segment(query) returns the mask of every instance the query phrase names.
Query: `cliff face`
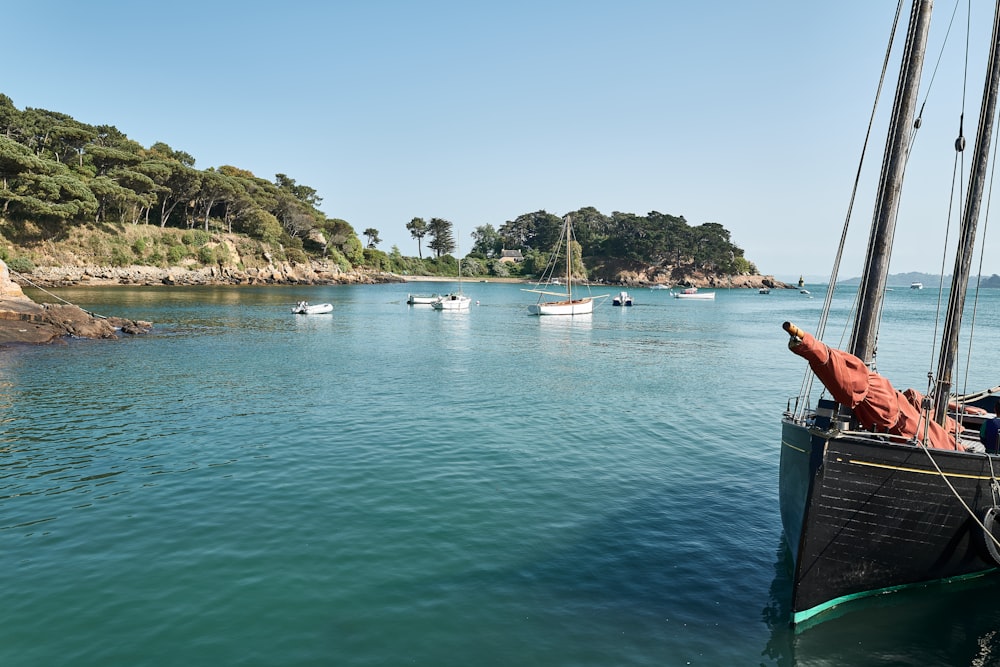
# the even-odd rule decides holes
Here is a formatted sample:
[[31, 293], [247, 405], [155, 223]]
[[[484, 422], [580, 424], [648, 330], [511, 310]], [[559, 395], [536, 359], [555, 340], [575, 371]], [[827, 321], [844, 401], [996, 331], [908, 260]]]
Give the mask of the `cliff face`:
[[654, 271], [630, 271], [624, 270], [614, 274], [609, 278], [605, 278], [605, 282], [635, 286], [654, 284], [661, 284], [669, 286], [678, 286], [708, 288], [752, 288], [757, 289], [764, 287], [775, 289], [790, 289], [794, 287], [776, 279], [771, 275], [736, 275], [716, 274], [699, 271], [686, 271], [676, 270], [669, 273], [662, 273]]
[[119, 333], [136, 334], [148, 332], [152, 325], [147, 322], [95, 316], [74, 305], [38, 304], [24, 294], [20, 286], [12, 280], [7, 265], [0, 260], [0, 346], [19, 343], [30, 344], [41, 344], [54, 342], [68, 337], [116, 339]]
[[758, 289], [764, 287], [775, 289], [793, 288], [793, 286], [775, 279], [773, 275], [735, 275], [698, 269], [691, 264], [677, 266], [664, 264], [651, 265], [611, 258], [587, 258], [590, 279], [629, 286], [641, 286], [654, 284], [706, 288], [753, 288]]

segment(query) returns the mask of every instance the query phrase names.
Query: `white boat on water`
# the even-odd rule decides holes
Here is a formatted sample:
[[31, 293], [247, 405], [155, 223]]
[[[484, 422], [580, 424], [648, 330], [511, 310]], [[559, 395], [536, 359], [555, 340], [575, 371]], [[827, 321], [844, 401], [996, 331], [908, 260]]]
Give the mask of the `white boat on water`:
[[651, 286], [649, 289], [652, 290], [669, 290], [670, 286], [663, 284], [656, 284]]
[[332, 312], [333, 308], [331, 303], [316, 304], [312, 305], [305, 301], [300, 301], [292, 308], [291, 312], [294, 314], [323, 314]]
[[412, 305], [431, 305], [442, 298], [442, 295], [434, 293], [436, 294], [408, 294], [407, 304]]
[[446, 295], [433, 303], [432, 307], [437, 310], [462, 310], [469, 309], [471, 304], [471, 298], [460, 293], [454, 293]]
[[915, 281], [911, 283], [910, 288], [913, 289], [923, 289], [923, 285], [922, 282], [916, 281]]
[[617, 295], [613, 297], [612, 302], [612, 306], [632, 306], [633, 302], [632, 298], [627, 291], [622, 291]]
[[[568, 215], [564, 219], [563, 231], [552, 255], [552, 259], [542, 277], [542, 281], [534, 289], [524, 290], [539, 294], [538, 302], [527, 307], [530, 315], [584, 315], [593, 313], [594, 297], [574, 298], [572, 291], [572, 270], [573, 242], [571, 219]], [[565, 292], [556, 292], [543, 289], [542, 286], [559, 285], [559, 280], [552, 276], [555, 269], [560, 252], [564, 248], [562, 255], [565, 257]], [[560, 297], [558, 301], [543, 301], [546, 296]]]
[[699, 292], [697, 287], [690, 287], [678, 292], [673, 292], [672, 294], [675, 299], [688, 299], [707, 300], [715, 298], [715, 292]]
[[432, 307], [437, 310], [469, 310], [471, 303], [471, 298], [464, 295], [462, 288], [461, 257], [458, 257], [458, 280], [459, 286], [458, 291], [442, 296], [436, 301], [432, 303]]

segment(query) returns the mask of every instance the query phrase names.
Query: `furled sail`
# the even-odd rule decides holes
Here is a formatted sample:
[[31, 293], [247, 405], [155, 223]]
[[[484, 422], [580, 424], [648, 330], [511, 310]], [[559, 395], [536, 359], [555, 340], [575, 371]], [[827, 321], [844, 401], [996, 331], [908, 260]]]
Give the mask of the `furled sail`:
[[936, 422], [924, 419], [919, 407], [920, 393], [910, 390], [906, 393], [896, 390], [887, 379], [869, 369], [861, 359], [847, 352], [829, 347], [789, 322], [782, 326], [790, 334], [789, 349], [809, 362], [810, 367], [837, 402], [850, 408], [861, 425], [868, 429], [897, 435], [907, 439], [925, 440], [930, 448], [964, 451], [964, 449], [949, 432], [955, 429], [954, 421], [950, 422], [947, 429]]

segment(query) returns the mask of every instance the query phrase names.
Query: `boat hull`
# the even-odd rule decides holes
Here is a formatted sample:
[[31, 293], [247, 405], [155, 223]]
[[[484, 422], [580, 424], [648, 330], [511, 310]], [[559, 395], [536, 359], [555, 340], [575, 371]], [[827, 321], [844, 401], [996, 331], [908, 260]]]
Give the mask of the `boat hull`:
[[[931, 450], [932, 457], [956, 491], [951, 490], [922, 447], [892, 443], [867, 435], [835, 435], [786, 418], [782, 426], [779, 503], [786, 537], [794, 561], [792, 621], [797, 623], [850, 599], [912, 585], [986, 573], [997, 568], [987, 546], [987, 537], [979, 523], [994, 505], [990, 489], [991, 467], [1000, 475], [1000, 458], [984, 454]], [[992, 531], [1000, 538], [1000, 528]]]
[[432, 305], [443, 297], [437, 294], [429, 295], [418, 295], [410, 294], [407, 300], [407, 304], [412, 305]]
[[554, 302], [546, 302], [529, 305], [528, 309], [530, 315], [578, 315], [589, 314], [593, 312], [593, 298], [585, 298], [566, 301]]
[[705, 293], [696, 293], [692, 294], [678, 293], [673, 294], [674, 298], [679, 299], [706, 300], [710, 300], [715, 298], [715, 292], [707, 292]]
[[333, 308], [332, 304], [325, 303], [323, 304], [309, 305], [304, 307], [300, 306], [293, 308], [291, 312], [295, 314], [324, 314], [332, 312]]
[[471, 298], [460, 294], [452, 294], [443, 296], [432, 304], [432, 307], [437, 310], [465, 310], [470, 308], [471, 302]]
[[612, 305], [619, 307], [628, 307], [632, 306], [632, 297], [625, 292], [621, 292], [616, 296], [612, 300]]

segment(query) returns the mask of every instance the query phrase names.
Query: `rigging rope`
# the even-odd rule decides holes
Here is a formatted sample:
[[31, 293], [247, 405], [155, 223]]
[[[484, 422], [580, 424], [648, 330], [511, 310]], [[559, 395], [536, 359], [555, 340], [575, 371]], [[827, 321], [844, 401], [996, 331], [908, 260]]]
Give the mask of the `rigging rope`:
[[[903, 0], [898, 0], [896, 12], [894, 17], [872, 108], [845, 217], [841, 235], [819, 319], [814, 335], [819, 341], [824, 339], [826, 326], [832, 305], [840, 264], [842, 260], [851, 219], [861, 179], [861, 175], [873, 129], [876, 114], [884, 87], [893, 45], [903, 7]], [[801, 400], [796, 404], [795, 418], [801, 418], [808, 409], [813, 380], [811, 370], [807, 368], [804, 375], [799, 394]]]
[[[8, 267], [8, 271], [29, 284], [33, 287], [57, 300], [69, 305], [74, 306], [76, 305], [59, 296], [50, 292], [33, 282], [28, 277], [13, 270]], [[87, 314], [100, 319], [107, 319], [107, 317], [81, 308]]]

